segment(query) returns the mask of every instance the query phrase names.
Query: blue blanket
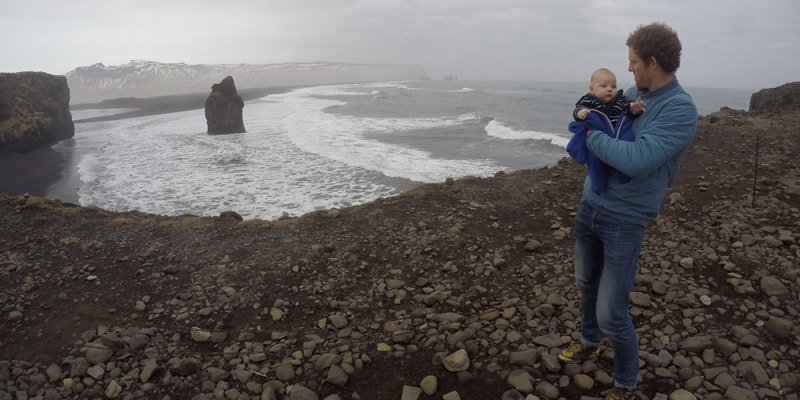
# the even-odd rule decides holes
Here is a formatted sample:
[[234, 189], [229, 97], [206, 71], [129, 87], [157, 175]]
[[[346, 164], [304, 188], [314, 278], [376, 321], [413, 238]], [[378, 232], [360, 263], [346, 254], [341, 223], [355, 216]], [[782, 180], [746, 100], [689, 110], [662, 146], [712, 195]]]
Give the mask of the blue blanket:
[[602, 193], [606, 186], [608, 178], [612, 174], [619, 183], [627, 183], [631, 178], [607, 165], [589, 151], [586, 144], [586, 130], [604, 131], [609, 136], [619, 139], [632, 142], [635, 138], [632, 126], [633, 119], [621, 116], [617, 123], [617, 134], [612, 126], [607, 116], [596, 110], [591, 110], [586, 119], [572, 121], [569, 125], [569, 130], [573, 135], [566, 147], [567, 153], [579, 164], [586, 164], [592, 190], [598, 194]]

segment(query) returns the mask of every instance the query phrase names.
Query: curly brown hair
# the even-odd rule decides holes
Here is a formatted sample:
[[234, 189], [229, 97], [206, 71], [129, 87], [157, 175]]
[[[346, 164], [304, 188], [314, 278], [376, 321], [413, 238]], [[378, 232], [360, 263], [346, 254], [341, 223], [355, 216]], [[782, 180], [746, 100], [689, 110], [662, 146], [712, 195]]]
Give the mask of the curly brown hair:
[[677, 34], [672, 28], [663, 23], [652, 23], [648, 25], [640, 25], [635, 31], [631, 33], [625, 44], [632, 49], [643, 60], [648, 63], [652, 56], [661, 68], [667, 73], [674, 73], [680, 67], [680, 59], [682, 47]]

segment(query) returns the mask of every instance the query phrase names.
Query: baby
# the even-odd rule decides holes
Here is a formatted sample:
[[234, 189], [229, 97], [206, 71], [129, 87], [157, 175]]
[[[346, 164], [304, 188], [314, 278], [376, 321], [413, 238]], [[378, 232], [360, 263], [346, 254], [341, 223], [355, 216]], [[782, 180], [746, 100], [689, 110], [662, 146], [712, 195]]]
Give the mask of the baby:
[[589, 92], [582, 97], [576, 104], [573, 114], [574, 120], [585, 120], [591, 109], [599, 111], [606, 115], [609, 119], [612, 126], [615, 126], [618, 119], [623, 113], [629, 117], [634, 118], [644, 112], [644, 103], [639, 99], [632, 101], [625, 96], [622, 90], [617, 90], [617, 85], [616, 78], [613, 72], [605, 68], [601, 68], [594, 71], [590, 80]]
[[[645, 111], [643, 102], [639, 99], [632, 101], [624, 95], [622, 90], [617, 90], [616, 76], [609, 70], [601, 67], [592, 74], [588, 93], [583, 96], [576, 104], [573, 114], [574, 119], [569, 126], [569, 130], [574, 134], [567, 145], [566, 150], [577, 163], [587, 165], [591, 189], [598, 194], [602, 193], [606, 186], [609, 175], [613, 175], [618, 182], [625, 183], [631, 181], [630, 177], [608, 166], [590, 152], [587, 147], [586, 139], [588, 130], [599, 130], [612, 137], [626, 141], [634, 141], [635, 137], [632, 128], [632, 120]], [[595, 116], [590, 119], [591, 110], [595, 110]], [[618, 127], [617, 120], [621, 121]], [[627, 119], [620, 117], [624, 115]]]

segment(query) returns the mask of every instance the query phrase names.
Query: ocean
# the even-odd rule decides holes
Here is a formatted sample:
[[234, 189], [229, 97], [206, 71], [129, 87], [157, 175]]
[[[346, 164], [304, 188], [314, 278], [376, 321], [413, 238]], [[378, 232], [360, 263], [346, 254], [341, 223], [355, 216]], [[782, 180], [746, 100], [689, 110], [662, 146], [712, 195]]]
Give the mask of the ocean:
[[[417, 81], [306, 87], [247, 102], [244, 109], [245, 134], [208, 135], [203, 109], [103, 122], [76, 123], [75, 137], [53, 146], [70, 161], [61, 180], [48, 189], [48, 197], [69, 185], [77, 186], [78, 203], [116, 211], [136, 210], [153, 214], [213, 216], [232, 209], [246, 218], [273, 219], [284, 216], [295, 216], [321, 209], [343, 208], [394, 195], [419, 185], [467, 176], [486, 177], [497, 173], [550, 166], [566, 155], [565, 146], [571, 136], [567, 130], [574, 104], [587, 89], [585, 83], [433, 81]], [[723, 106], [747, 110], [751, 91], [729, 89], [689, 89], [701, 114], [709, 114]], [[74, 110], [74, 121], [126, 110]]]

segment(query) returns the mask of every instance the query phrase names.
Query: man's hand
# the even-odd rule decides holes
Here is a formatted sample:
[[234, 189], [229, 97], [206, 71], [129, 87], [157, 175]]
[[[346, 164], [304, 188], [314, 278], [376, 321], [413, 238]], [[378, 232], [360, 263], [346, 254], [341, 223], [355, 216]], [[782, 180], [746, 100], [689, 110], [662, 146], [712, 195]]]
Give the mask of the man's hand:
[[576, 111], [576, 117], [581, 120], [584, 120], [589, 114], [589, 109], [583, 108], [579, 109], [581, 110]]
[[639, 96], [634, 102], [630, 103], [630, 107], [631, 111], [635, 114], [639, 114], [645, 111], [645, 104], [641, 99]]

